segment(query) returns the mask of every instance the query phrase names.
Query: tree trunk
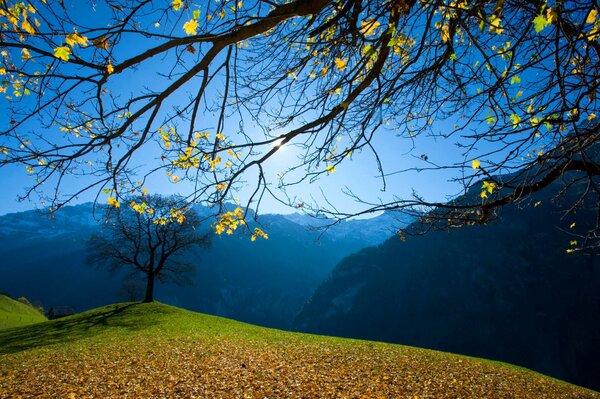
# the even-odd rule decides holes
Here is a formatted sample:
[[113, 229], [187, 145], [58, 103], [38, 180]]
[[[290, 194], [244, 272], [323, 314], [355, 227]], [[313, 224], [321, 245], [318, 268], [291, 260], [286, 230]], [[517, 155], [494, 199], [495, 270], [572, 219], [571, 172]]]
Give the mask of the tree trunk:
[[148, 273], [147, 276], [147, 281], [145, 297], [143, 301], [145, 303], [153, 302], [154, 277], [155, 277], [153, 273]]

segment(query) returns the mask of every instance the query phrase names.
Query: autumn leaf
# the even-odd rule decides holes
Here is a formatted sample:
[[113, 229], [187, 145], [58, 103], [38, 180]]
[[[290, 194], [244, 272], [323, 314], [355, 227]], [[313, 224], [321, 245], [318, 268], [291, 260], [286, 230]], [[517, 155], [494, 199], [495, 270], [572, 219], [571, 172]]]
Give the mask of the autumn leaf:
[[112, 74], [114, 72], [114, 68], [111, 63], [110, 60], [107, 65], [107, 70], [108, 74]]
[[192, 19], [184, 23], [183, 28], [187, 35], [193, 35], [197, 34], [197, 30], [199, 26], [198, 22], [194, 19]]
[[380, 25], [381, 24], [377, 21], [372, 19], [364, 21], [361, 21], [361, 29], [360, 29], [364, 36], [367, 37], [374, 35], [376, 30]]
[[191, 45], [186, 46], [186, 51], [192, 54], [195, 54], [196, 51], [193, 45], [189, 44]]
[[173, 0], [171, 4], [172, 7], [174, 11], [177, 11], [183, 7], [183, 5], [184, 5], [182, 0]]
[[598, 10], [594, 9], [590, 11], [586, 19], [586, 23], [592, 24], [596, 22], [597, 14], [598, 14]]
[[336, 169], [334, 165], [331, 165], [327, 166], [325, 170], [326, 170], [327, 173], [333, 173]]
[[336, 58], [335, 60], [336, 68], [339, 70], [344, 70], [348, 67], [347, 66], [348, 59], [346, 59]]
[[511, 119], [513, 127], [513, 129], [516, 129], [518, 126], [521, 120], [521, 119], [518, 115], [514, 114], [511, 114], [509, 118]]
[[62, 46], [54, 49], [54, 57], [66, 62], [69, 60], [69, 56], [72, 54], [70, 48], [66, 46]]
[[109, 46], [109, 40], [104, 36], [100, 36], [102, 37], [97, 38], [92, 41], [92, 44], [97, 48], [101, 49], [108, 50]]
[[121, 207], [120, 206], [120, 202], [113, 197], [111, 196], [112, 197], [108, 197], [107, 202], [108, 205], [117, 208]]
[[502, 34], [503, 30], [501, 19], [499, 16], [494, 14], [489, 18], [490, 28], [489, 26], [489, 31], [493, 33]]
[[533, 21], [534, 27], [536, 32], [538, 33], [542, 31], [548, 24], [548, 20], [546, 18], [543, 14], [539, 14]]
[[555, 12], [552, 8], [548, 8], [546, 11], [546, 15], [548, 22], [548, 24], [552, 24], [552, 23], [556, 22], [558, 16], [557, 15], [556, 10]]
[[27, 48], [23, 48], [21, 51], [21, 57], [22, 61], [26, 61], [31, 58], [31, 56]]
[[88, 41], [87, 37], [79, 35], [76, 31], [75, 33], [67, 35], [66, 40], [67, 45], [73, 47], [76, 45], [80, 45], [83, 47], [87, 47], [88, 43]]
[[27, 19], [24, 19], [21, 24], [22, 29], [28, 33], [30, 34], [34, 34], [35, 33], [35, 29], [33, 27], [28, 21]]
[[476, 159], [472, 161], [472, 168], [475, 169], [479, 169], [480, 167], [480, 161]]

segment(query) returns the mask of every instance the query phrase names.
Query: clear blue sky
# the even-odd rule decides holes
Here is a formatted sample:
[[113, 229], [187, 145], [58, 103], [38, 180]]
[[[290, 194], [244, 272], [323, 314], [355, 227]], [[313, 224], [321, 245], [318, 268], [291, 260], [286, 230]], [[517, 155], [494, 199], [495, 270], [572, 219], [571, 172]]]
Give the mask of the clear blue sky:
[[[436, 171], [395, 175], [387, 178], [387, 190], [382, 192], [382, 182], [377, 177], [378, 172], [374, 157], [367, 151], [353, 154], [352, 160], [346, 161], [332, 173], [311, 184], [306, 183], [289, 189], [288, 194], [308, 203], [312, 198], [323, 204], [322, 192], [328, 201], [345, 211], [358, 211], [361, 207], [342, 191], [347, 188], [368, 201], [391, 201], [394, 196], [407, 197], [415, 190], [429, 200], [444, 200], [447, 196], [459, 194], [459, 186], [447, 182], [453, 175], [447, 171]], [[464, 161], [452, 141], [437, 141], [431, 138], [419, 137], [414, 142], [397, 137], [391, 131], [381, 130], [373, 144], [382, 161], [386, 173], [390, 173], [409, 167], [419, 166], [426, 167], [427, 163], [417, 158], [422, 154], [426, 154], [429, 160], [437, 164], [445, 164]], [[24, 195], [33, 178], [25, 171], [25, 166], [11, 166], [0, 167], [0, 214], [26, 210], [43, 206], [35, 195], [29, 200], [18, 202], [17, 197]], [[149, 82], [160, 84], [156, 73], [163, 65], [164, 60], [155, 60], [132, 73], [113, 77], [113, 90], [121, 86], [133, 91], [142, 87]], [[297, 154], [293, 147], [283, 147], [276, 156], [265, 165], [267, 176], [274, 185], [277, 181], [277, 174], [284, 171]], [[187, 183], [172, 184], [161, 175], [149, 180], [145, 186], [152, 192], [168, 194], [175, 193], [187, 194], [192, 186]], [[147, 169], [157, 156], [156, 149], [150, 145], [143, 148], [137, 159], [139, 166]], [[294, 211], [266, 197], [261, 205], [261, 213], [285, 213]], [[70, 177], [61, 188], [62, 193], [75, 191], [90, 180], [85, 177]], [[8, 122], [8, 100], [1, 96], [0, 101], [0, 122], [4, 127]], [[452, 128], [453, 122], [437, 121], [433, 126], [433, 131], [446, 131]], [[77, 16], [89, 12], [84, 5], [67, 4]], [[93, 201], [97, 192], [91, 191], [76, 199], [73, 203]], [[123, 52], [136, 47], [136, 42], [120, 46]], [[243, 202], [250, 190], [242, 190], [238, 195]], [[91, 13], [85, 17], [95, 19], [95, 14]], [[236, 121], [229, 121], [228, 126], [235, 126]], [[53, 186], [44, 188], [50, 193]], [[252, 181], [250, 173], [246, 180]], [[99, 16], [103, 10], [96, 10]]]

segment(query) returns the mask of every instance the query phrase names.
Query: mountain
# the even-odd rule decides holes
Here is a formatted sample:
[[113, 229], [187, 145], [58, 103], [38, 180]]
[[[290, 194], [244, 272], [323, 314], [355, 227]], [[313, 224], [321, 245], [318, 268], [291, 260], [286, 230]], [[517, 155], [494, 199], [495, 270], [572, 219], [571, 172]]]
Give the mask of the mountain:
[[[311, 226], [324, 226], [332, 221], [312, 218], [305, 215], [261, 215], [258, 221], [269, 234], [269, 239], [250, 242], [248, 235], [219, 236], [212, 235], [212, 243], [208, 249], [195, 250], [185, 255], [193, 259], [197, 267], [192, 286], [158, 285], [155, 297], [159, 300], [190, 309], [273, 327], [288, 328], [297, 312], [315, 289], [329, 274], [334, 265], [344, 257], [362, 248], [382, 242], [392, 234], [392, 228], [403, 223], [387, 213], [371, 219], [349, 221], [337, 224], [324, 232]], [[8, 214], [0, 217], [0, 290], [18, 296], [25, 296], [35, 303], [41, 303], [47, 308], [55, 306], [70, 306], [80, 311], [121, 300], [129, 300], [140, 295], [141, 286], [137, 281], [124, 281], [124, 274], [115, 274], [85, 266], [86, 248], [89, 237], [101, 228], [100, 213], [90, 204], [63, 207], [53, 218], [35, 211]], [[211, 215], [212, 209], [196, 205], [195, 210], [203, 216]], [[210, 221], [206, 221], [205, 228], [210, 229]]]
[[346, 258], [336, 266], [327, 280], [321, 284], [295, 320], [294, 328], [304, 332], [378, 340], [441, 350], [504, 361], [524, 366], [580, 385], [600, 389], [600, 261], [597, 256], [565, 252], [574, 238], [569, 236], [570, 226], [584, 226], [594, 222], [594, 216], [580, 209], [573, 217], [563, 218], [562, 208], [551, 201], [551, 192], [545, 191], [532, 197], [528, 206], [506, 205], [497, 220], [485, 226], [471, 226], [408, 237], [404, 243], [397, 235], [378, 246], [365, 249]]

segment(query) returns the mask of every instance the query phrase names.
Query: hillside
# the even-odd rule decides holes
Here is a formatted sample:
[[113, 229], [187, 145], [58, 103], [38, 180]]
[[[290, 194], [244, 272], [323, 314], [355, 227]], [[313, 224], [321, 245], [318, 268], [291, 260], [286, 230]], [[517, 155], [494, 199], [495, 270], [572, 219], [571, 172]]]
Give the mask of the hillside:
[[[388, 213], [372, 219], [345, 222], [333, 227], [324, 236], [310, 226], [329, 223], [322, 219], [312, 219], [304, 215], [263, 215], [258, 220], [269, 234], [269, 239], [252, 242], [245, 235], [222, 236], [212, 235], [212, 244], [208, 249], [194, 250], [185, 255], [194, 260], [197, 269], [190, 286], [159, 285], [154, 296], [160, 301], [202, 312], [278, 328], [289, 328], [294, 317], [315, 289], [329, 274], [336, 263], [356, 250], [380, 243], [393, 234], [393, 227], [403, 225]], [[90, 268], [85, 266], [87, 239], [102, 226], [94, 217], [92, 204], [63, 207], [53, 220], [35, 211], [24, 212], [0, 216], [0, 289], [14, 295], [19, 294], [40, 302], [47, 308], [55, 306], [69, 306], [80, 311], [119, 301], [141, 299], [142, 286], [133, 284], [122, 285], [122, 278], [107, 271]], [[197, 206], [195, 211], [204, 216], [210, 215], [211, 209]], [[205, 228], [209, 229], [210, 221], [206, 221]]]
[[530, 368], [584, 386], [600, 390], [600, 258], [578, 253], [566, 253], [569, 246], [571, 226], [583, 227], [595, 221], [594, 217], [583, 211], [564, 219], [560, 207], [553, 203], [548, 192], [542, 192], [519, 206], [511, 205], [502, 210], [499, 219], [485, 226], [472, 226], [409, 237], [403, 243], [397, 236], [378, 247], [366, 249], [345, 259], [336, 266], [329, 279], [320, 286], [296, 320], [296, 328], [301, 331], [406, 344], [504, 361]]
[[72, 398], [89, 397], [132, 397], [155, 398], [163, 397], [276, 398], [288, 397], [351, 398], [427, 397], [434, 398], [478, 397], [527, 398], [600, 398], [600, 394], [523, 369], [505, 364], [450, 354], [396, 345], [290, 333], [253, 326], [221, 318], [199, 314], [160, 304], [129, 304], [109, 306], [67, 318], [7, 331], [0, 333], [0, 398], [44, 396]]
[[39, 323], [45, 321], [46, 319], [42, 314], [32, 307], [12, 299], [6, 295], [0, 294], [0, 330], [15, 327]]

